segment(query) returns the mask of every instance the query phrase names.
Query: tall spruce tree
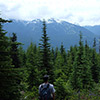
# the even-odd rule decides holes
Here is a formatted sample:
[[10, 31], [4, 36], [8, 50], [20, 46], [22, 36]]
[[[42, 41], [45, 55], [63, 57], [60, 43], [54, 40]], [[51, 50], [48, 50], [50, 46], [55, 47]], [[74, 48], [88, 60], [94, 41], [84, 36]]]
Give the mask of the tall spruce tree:
[[38, 71], [37, 64], [37, 60], [36, 53], [37, 55], [36, 51], [37, 51], [36, 45], [33, 45], [32, 41], [31, 43], [27, 50], [26, 55], [26, 64], [28, 72], [28, 76], [27, 80], [29, 87], [27, 88], [31, 91], [33, 87], [34, 86], [40, 85], [38, 83]]
[[65, 49], [63, 45], [63, 43], [61, 43], [60, 52], [62, 56], [64, 59], [64, 64], [66, 64], [66, 53]]
[[15, 33], [12, 33], [13, 36], [11, 38], [11, 53], [12, 63], [15, 67], [16, 68], [20, 68], [21, 66], [21, 64], [19, 56], [19, 52], [18, 47], [21, 43], [18, 43], [17, 41], [17, 37]]
[[91, 67], [92, 73], [92, 77], [93, 79], [97, 84], [99, 81], [100, 76], [99, 78], [100, 72], [100, 68], [99, 68], [97, 54], [95, 48], [92, 50], [92, 58], [91, 56], [92, 60], [91, 59], [92, 63]]
[[2, 24], [10, 21], [5, 20], [1, 18], [0, 19], [0, 68], [7, 68], [11, 67], [11, 63], [12, 65], [11, 60], [11, 59], [9, 55], [9, 51], [10, 43], [8, 40], [8, 37], [6, 35], [7, 32], [4, 31], [3, 28]]
[[82, 35], [80, 34], [79, 48], [76, 56], [75, 61], [73, 65], [73, 71], [71, 77], [71, 83], [74, 89], [82, 89], [82, 84], [83, 86], [81, 76], [83, 64], [82, 60], [83, 62], [83, 50], [84, 52], [83, 48]]
[[39, 41], [41, 41], [40, 46], [41, 60], [41, 70], [43, 70], [43, 74], [47, 74], [51, 75], [52, 73], [51, 74], [52, 68], [52, 67], [50, 63], [51, 62], [50, 53], [50, 43], [47, 41], [49, 41], [49, 37], [47, 36], [46, 29], [46, 23], [44, 19], [43, 22], [43, 30], [42, 39]]
[[73, 65], [73, 70], [71, 78], [72, 85], [74, 89], [80, 89], [78, 90], [83, 89], [87, 89], [92, 87], [92, 79], [90, 65], [88, 57], [87, 53], [88, 55], [87, 49], [85, 52], [85, 49], [83, 45], [82, 39], [82, 35], [80, 35], [79, 48], [76, 56], [75, 61]]
[[26, 54], [21, 45], [18, 49], [19, 53], [20, 66], [23, 67], [27, 66], [26, 65]]
[[7, 22], [11, 22], [12, 21], [5, 20], [1, 18], [0, 19], [0, 100], [19, 100], [20, 98], [20, 86], [18, 82], [19, 82], [20, 78], [19, 72], [15, 70], [13, 70], [12, 61], [12, 59], [10, 57], [10, 48], [9, 50], [10, 46], [10, 43], [7, 36], [6, 35], [7, 32], [4, 31], [3, 28], [2, 24]]

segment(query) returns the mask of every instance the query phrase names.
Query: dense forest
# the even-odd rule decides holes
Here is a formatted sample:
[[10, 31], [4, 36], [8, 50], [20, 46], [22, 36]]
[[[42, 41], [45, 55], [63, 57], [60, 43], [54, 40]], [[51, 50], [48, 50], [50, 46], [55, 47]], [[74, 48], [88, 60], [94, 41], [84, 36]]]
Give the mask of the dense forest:
[[94, 38], [93, 48], [89, 47], [89, 46], [86, 39], [86, 42], [82, 41], [82, 33], [80, 33], [80, 38], [78, 46], [77, 45], [73, 46], [71, 46], [69, 50], [66, 51], [62, 42], [59, 50], [57, 46], [55, 49], [51, 47], [49, 40], [50, 40], [46, 32], [46, 23], [44, 19], [43, 22], [43, 32], [41, 32], [41, 37], [40, 41], [39, 46], [31, 42], [29, 47], [25, 51], [22, 47], [22, 43], [17, 42], [17, 38], [16, 33], [12, 33], [12, 37], [7, 37], [6, 34], [7, 34], [6, 30], [3, 30], [3, 27], [4, 23], [9, 23], [9, 25], [11, 21], [0, 18], [0, 100], [38, 100], [38, 89], [39, 85], [44, 81], [42, 79], [45, 74], [48, 74], [50, 77], [49, 82], [53, 84], [54, 84], [54, 88], [56, 89], [56, 100], [100, 100], [100, 82], [99, 84], [100, 78], [100, 49], [99, 52], [96, 52], [96, 39]]

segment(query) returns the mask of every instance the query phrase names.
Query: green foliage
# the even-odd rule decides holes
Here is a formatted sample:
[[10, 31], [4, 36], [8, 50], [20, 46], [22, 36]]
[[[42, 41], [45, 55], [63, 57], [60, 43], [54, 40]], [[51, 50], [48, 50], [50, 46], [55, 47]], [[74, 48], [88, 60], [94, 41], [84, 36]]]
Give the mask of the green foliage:
[[49, 37], [47, 36], [46, 29], [46, 23], [47, 22], [43, 21], [43, 32], [40, 43], [39, 47], [36, 46], [36, 44], [31, 43], [29, 47], [28, 47], [26, 51], [24, 51], [22, 47], [17, 47], [21, 44], [17, 42], [17, 37], [15, 33], [12, 34], [14, 35], [10, 38], [10, 42], [9, 39], [6, 35], [6, 33], [2, 28], [2, 24], [9, 21], [0, 18], [0, 100], [38, 100], [38, 87], [42, 82], [42, 78], [44, 74], [49, 74], [50, 76], [50, 83], [54, 83], [54, 86], [56, 90], [56, 99], [59, 100], [99, 100], [100, 98], [100, 83], [99, 85], [100, 79], [100, 54], [97, 53], [95, 48], [96, 44], [96, 39], [94, 39], [93, 49], [88, 46], [87, 41], [86, 41], [84, 46], [82, 39], [82, 34], [80, 34], [80, 37], [79, 46], [70, 47], [70, 49], [66, 52], [64, 47], [62, 43], [60, 49], [58, 49], [58, 47], [50, 49]]
[[55, 84], [56, 94], [56, 99], [59, 100], [68, 100], [70, 97], [72, 93], [72, 89], [68, 81], [67, 82], [65, 81], [60, 77], [58, 78], [57, 78], [54, 84]]
[[10, 54], [10, 50], [11, 42], [10, 42], [8, 37], [6, 35], [6, 31], [5, 33], [3, 29], [2, 28], [2, 26], [3, 28], [2, 23], [9, 22], [10, 22], [10, 21], [2, 19], [1, 17], [0, 20], [0, 100], [19, 100], [21, 95], [20, 93], [21, 89], [21, 84], [20, 86], [21, 78], [22, 78], [19, 70], [15, 70], [17, 69], [13, 68], [12, 61]]
[[26, 65], [26, 54], [22, 47], [21, 46], [18, 48], [19, 54], [20, 66], [23, 67], [27, 66]]
[[40, 45], [40, 68], [41, 74], [42, 76], [46, 74], [50, 75], [50, 79], [52, 82], [54, 74], [53, 73], [53, 68], [52, 64], [51, 60], [52, 62], [51, 56], [50, 45], [49, 41], [49, 37], [47, 36], [46, 29], [46, 23], [44, 19], [43, 24], [43, 33], [41, 38], [43, 39], [39, 40], [42, 42], [38, 45]]
[[19, 58], [19, 54], [18, 47], [21, 43], [18, 43], [17, 41], [17, 37], [15, 33], [11, 34], [14, 35], [10, 38], [11, 42], [11, 45], [10, 52], [12, 60], [12, 64], [13, 64], [15, 68], [17, 68], [21, 67], [21, 63]]
[[37, 52], [36, 45], [32, 45], [34, 44], [32, 42], [27, 50], [26, 55], [27, 59], [26, 60], [26, 64], [27, 68], [28, 76], [27, 80], [29, 87], [28, 87], [31, 92], [33, 87], [34, 86], [38, 86], [39, 85], [38, 81], [39, 83], [39, 77], [38, 79], [40, 72], [39, 74], [37, 63], [37, 58], [36, 54]]
[[48, 74], [46, 73], [50, 74], [51, 69], [50, 66], [51, 68], [50, 61], [50, 44], [48, 42], [49, 38], [47, 37], [46, 28], [46, 24], [44, 19], [43, 24], [43, 32], [41, 42], [43, 43], [40, 43], [40, 47], [41, 59], [41, 69], [44, 70], [44, 74]]
[[34, 86], [33, 85], [32, 91], [28, 91], [23, 94], [23, 100], [38, 100], [38, 88]]
[[92, 51], [92, 60], [91, 58], [92, 63], [91, 67], [92, 75], [93, 80], [97, 83], [99, 82], [100, 76], [99, 77], [100, 73], [100, 67], [98, 61], [97, 53], [96, 52], [94, 48]]
[[[2, 18], [3, 22], [0, 21], [0, 68], [6, 68], [11, 67], [11, 63], [12, 65], [11, 61], [12, 61], [10, 57], [9, 52], [10, 43], [7, 36], [6, 37], [6, 33], [3, 29], [2, 23], [4, 23], [4, 21]], [[1, 17], [0, 19], [1, 21]]]
[[12, 69], [10, 68], [8, 69], [4, 69], [0, 70], [0, 99], [3, 100], [19, 100], [19, 99], [21, 96], [20, 92], [21, 90], [21, 86], [20, 82], [22, 78], [22, 75], [20, 74], [20, 70], [13, 68]]

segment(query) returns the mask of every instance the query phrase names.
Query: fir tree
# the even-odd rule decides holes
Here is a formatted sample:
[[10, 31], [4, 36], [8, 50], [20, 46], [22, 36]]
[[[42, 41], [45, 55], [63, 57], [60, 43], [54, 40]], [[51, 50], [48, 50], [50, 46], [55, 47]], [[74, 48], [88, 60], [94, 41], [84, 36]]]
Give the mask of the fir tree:
[[18, 49], [19, 53], [20, 66], [23, 67], [27, 66], [26, 65], [26, 54], [21, 45]]
[[26, 64], [28, 72], [28, 76], [27, 80], [29, 87], [27, 88], [31, 91], [33, 87], [34, 86], [35, 86], [39, 85], [38, 80], [39, 79], [38, 76], [39, 76], [38, 73], [37, 63], [37, 59], [36, 55], [37, 53], [37, 49], [36, 45], [34, 46], [32, 42], [31, 42], [30, 46], [28, 48], [26, 54], [26, 59], [27, 57], [26, 62]]
[[6, 35], [7, 31], [6, 33], [3, 29], [2, 23], [7, 22], [9, 22], [0, 18], [0, 68], [7, 68], [11, 67], [11, 63], [12, 65], [11, 60], [11, 59], [9, 55], [9, 51], [10, 43], [8, 40], [8, 37]]
[[73, 65], [73, 70], [71, 78], [71, 82], [74, 89], [80, 89], [78, 90], [85, 88], [90, 88], [90, 84], [92, 79], [91, 76], [90, 66], [86, 58], [87, 56], [85, 54], [84, 48], [82, 40], [82, 35], [80, 35], [79, 47], [76, 58], [75, 57], [75, 61]]
[[15, 33], [11, 34], [13, 35], [11, 38], [11, 53], [12, 63], [15, 67], [16, 68], [20, 68], [21, 67], [21, 63], [19, 57], [18, 45], [22, 44], [17, 42], [17, 37]]
[[100, 69], [99, 68], [97, 56], [95, 48], [92, 50], [92, 61], [91, 59], [92, 64], [91, 68], [92, 72], [92, 77], [95, 82], [98, 83], [99, 81]]
[[52, 67], [50, 63], [51, 62], [50, 51], [50, 43], [47, 41], [49, 41], [49, 37], [47, 36], [46, 29], [46, 23], [44, 19], [43, 24], [43, 30], [42, 39], [39, 41], [41, 41], [40, 46], [41, 60], [41, 70], [43, 70], [43, 74], [47, 74], [51, 75], [52, 73], [51, 74], [52, 70]]
[[10, 43], [7, 36], [6, 37], [6, 32], [3, 32], [5, 31], [1, 28], [3, 27], [2, 24], [7, 22], [11, 22], [12, 21], [5, 20], [1, 18], [0, 19], [0, 100], [19, 100], [21, 95], [20, 94], [20, 88], [21, 90], [20, 85], [19, 80], [21, 80], [19, 71], [13, 69], [11, 57], [10, 59], [10, 48], [9, 50], [10, 46]]

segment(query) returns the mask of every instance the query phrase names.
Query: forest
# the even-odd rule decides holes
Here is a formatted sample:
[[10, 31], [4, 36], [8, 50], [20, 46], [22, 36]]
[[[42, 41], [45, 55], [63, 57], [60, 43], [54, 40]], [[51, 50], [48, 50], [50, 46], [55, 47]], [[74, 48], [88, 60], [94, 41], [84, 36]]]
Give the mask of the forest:
[[16, 33], [12, 33], [12, 37], [7, 37], [6, 34], [7, 34], [6, 30], [2, 30], [5, 23], [11, 23], [11, 21], [0, 18], [0, 100], [38, 100], [39, 95], [38, 93], [38, 89], [39, 85], [44, 81], [42, 80], [44, 75], [46, 74], [50, 75], [49, 82], [53, 84], [56, 91], [55, 96], [56, 94], [56, 100], [100, 100], [100, 82], [99, 84], [100, 78], [100, 44], [99, 47], [99, 52], [96, 51], [96, 38], [94, 38], [93, 47], [89, 47], [87, 40], [84, 42], [82, 39], [82, 33], [80, 33], [79, 38], [80, 36], [79, 44], [74, 46], [70, 46], [70, 49], [66, 51], [62, 42], [60, 48], [57, 47], [52, 49], [49, 41], [50, 39], [48, 36], [46, 32], [46, 23], [44, 19], [43, 22], [43, 32], [41, 32], [41, 37], [40, 42], [38, 46], [35, 44], [31, 42], [27, 50], [24, 50], [22, 46], [26, 44], [17, 42], [17, 37]]

